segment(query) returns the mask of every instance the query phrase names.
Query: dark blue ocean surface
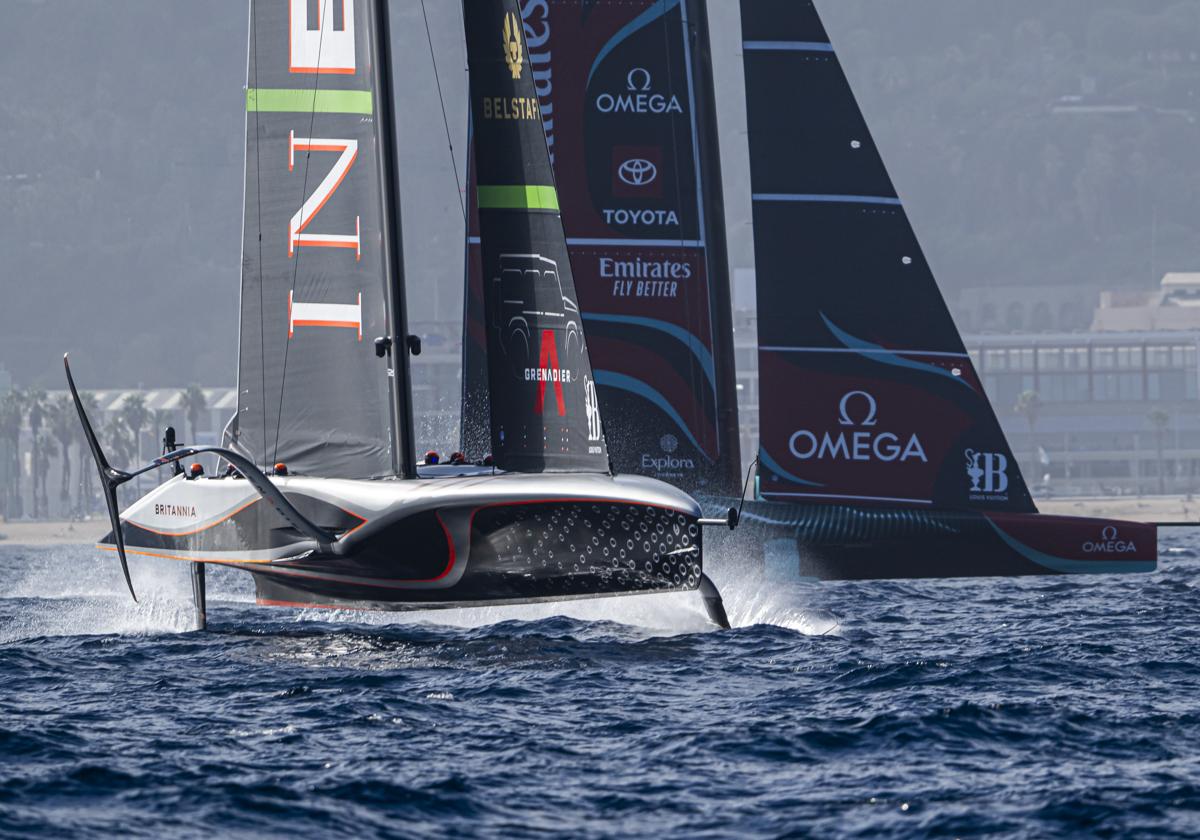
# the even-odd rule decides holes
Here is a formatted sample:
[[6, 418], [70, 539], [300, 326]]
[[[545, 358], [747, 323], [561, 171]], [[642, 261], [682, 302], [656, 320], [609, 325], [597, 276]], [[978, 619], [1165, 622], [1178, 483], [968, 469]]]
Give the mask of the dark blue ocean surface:
[[694, 594], [539, 607], [400, 615], [255, 608], [248, 580], [226, 570], [210, 578], [210, 632], [191, 633], [184, 566], [151, 560], [134, 566], [142, 605], [130, 603], [113, 559], [85, 548], [0, 549], [0, 834], [40, 836], [528, 836], [545, 834], [711, 836], [1196, 835], [1200, 830], [1200, 585], [1200, 533], [1167, 531], [1161, 570], [1147, 576], [755, 586], [720, 574], [735, 631], [710, 632]]

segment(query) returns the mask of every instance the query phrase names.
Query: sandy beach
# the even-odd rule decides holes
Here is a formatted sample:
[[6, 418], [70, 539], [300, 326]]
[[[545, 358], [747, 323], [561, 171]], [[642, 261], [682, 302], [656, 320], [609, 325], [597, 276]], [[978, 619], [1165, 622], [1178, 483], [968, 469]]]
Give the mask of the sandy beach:
[[1037, 500], [1038, 509], [1043, 513], [1050, 514], [1120, 519], [1135, 521], [1169, 523], [1200, 523], [1200, 498], [1189, 499], [1181, 494], [1167, 496], [1070, 498]]
[[0, 545], [51, 545], [74, 544], [94, 544], [109, 531], [108, 522], [101, 519], [94, 518], [87, 521], [0, 521]]

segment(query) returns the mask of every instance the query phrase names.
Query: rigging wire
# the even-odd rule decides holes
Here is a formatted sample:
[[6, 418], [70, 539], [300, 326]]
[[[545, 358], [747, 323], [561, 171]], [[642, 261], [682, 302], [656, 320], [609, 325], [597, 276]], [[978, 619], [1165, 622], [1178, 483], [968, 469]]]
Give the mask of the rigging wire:
[[467, 219], [467, 211], [464, 199], [464, 186], [459, 176], [448, 119], [445, 102], [441, 85], [426, 7], [425, 0], [421, 0], [421, 6], [430, 53], [432, 67], [442, 113], [445, 132], [450, 154], [450, 158], [455, 180], [456, 188], [460, 204], [460, 208], [465, 223]]
[[[291, 339], [290, 331], [286, 342], [280, 378], [280, 387], [273, 454], [270, 463], [278, 462], [279, 441], [282, 423], [282, 413], [286, 388], [286, 378]], [[319, 25], [319, 33], [311, 112], [308, 136], [312, 138], [317, 108], [317, 101], [321, 77], [320, 67], [323, 56], [323, 42], [325, 29], [324, 25]], [[312, 151], [306, 148], [304, 162], [304, 174], [300, 199], [300, 217], [298, 231], [304, 227], [303, 209], [307, 194], [307, 187]], [[294, 249], [294, 262], [291, 289], [295, 292], [302, 253], [298, 241]], [[318, 0], [323, 5], [332, 0]], [[264, 316], [260, 309], [260, 318]]]
[[[255, 136], [255, 160], [258, 272], [259, 311], [260, 315], [260, 364], [263, 436], [261, 445], [264, 456], [267, 444], [266, 378], [265, 351], [265, 310], [263, 286], [262, 221], [262, 201], [261, 178], [259, 110], [256, 106], [254, 114]], [[254, 82], [255, 90], [259, 90], [258, 79], [257, 19], [256, 7], [251, 5], [251, 36], [254, 58]]]

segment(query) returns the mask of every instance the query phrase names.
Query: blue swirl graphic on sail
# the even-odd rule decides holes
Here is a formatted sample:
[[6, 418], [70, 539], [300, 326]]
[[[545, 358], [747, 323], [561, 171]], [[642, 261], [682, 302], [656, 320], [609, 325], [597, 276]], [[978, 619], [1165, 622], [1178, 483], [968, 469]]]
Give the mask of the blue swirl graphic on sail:
[[714, 393], [716, 392], [714, 359], [710, 351], [690, 332], [677, 326], [661, 320], [637, 316], [614, 315], [593, 313], [583, 314], [584, 321], [594, 321], [626, 324], [643, 327], [665, 333], [686, 346], [697, 359]]
[[588, 74], [587, 84], [590, 85], [593, 76], [601, 63], [619, 44], [639, 30], [654, 21], [663, 16], [672, 9], [679, 5], [679, 0], [657, 0], [654, 4], [620, 29], [604, 46], [597, 55]]
[[861, 355], [872, 360], [885, 364], [931, 373], [947, 378], [973, 391], [971, 384], [961, 377], [956, 376], [944, 369], [934, 365], [905, 358], [897, 352], [858, 338], [844, 331], [836, 325], [823, 312], [819, 315], [831, 333], [848, 349], [864, 351]]
[[1121, 561], [1099, 561], [1077, 560], [1057, 557], [1033, 548], [1016, 539], [1005, 532], [989, 518], [987, 521], [1000, 538], [1012, 549], [1034, 563], [1055, 572], [1074, 574], [1125, 573], [1141, 573], [1155, 571], [1156, 561], [1137, 560]]
[[698, 452], [707, 459], [707, 454], [683, 419], [671, 404], [660, 392], [641, 381], [629, 376], [611, 371], [596, 369], [594, 373], [596, 383], [601, 386], [614, 388], [635, 394], [652, 403], [666, 414], [678, 427]]

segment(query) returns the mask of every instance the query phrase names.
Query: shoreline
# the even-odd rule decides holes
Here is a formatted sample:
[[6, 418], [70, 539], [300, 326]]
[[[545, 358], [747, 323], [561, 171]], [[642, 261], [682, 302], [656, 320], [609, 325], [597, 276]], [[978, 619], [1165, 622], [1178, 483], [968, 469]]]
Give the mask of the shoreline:
[[1189, 501], [1185, 495], [1170, 495], [1166, 496], [1122, 497], [1069, 497], [1045, 499], [1034, 499], [1039, 511], [1044, 514], [1125, 520], [1141, 522], [1184, 523], [1194, 523], [1200, 526], [1200, 497], [1194, 497]]
[[87, 520], [72, 521], [68, 520], [26, 521], [0, 521], [0, 546], [92, 545], [98, 542], [110, 529], [108, 522], [100, 517]]

